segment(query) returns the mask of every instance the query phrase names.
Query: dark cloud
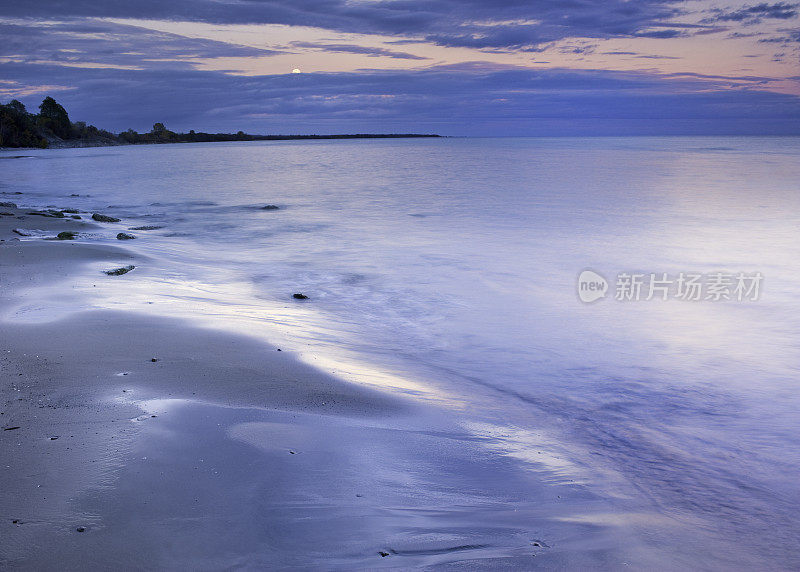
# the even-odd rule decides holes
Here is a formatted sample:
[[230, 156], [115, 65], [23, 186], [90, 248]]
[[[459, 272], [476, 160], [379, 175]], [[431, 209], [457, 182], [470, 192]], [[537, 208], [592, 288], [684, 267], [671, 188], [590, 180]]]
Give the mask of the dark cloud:
[[90, 21], [70, 21], [50, 23], [23, 22], [19, 23], [0, 23], [0, 56], [23, 62], [52, 61], [70, 65], [77, 65], [89, 63], [107, 66], [149, 67], [168, 66], [189, 66], [184, 61], [196, 58], [244, 57], [276, 55], [280, 52], [203, 39], [196, 39], [134, 26], [94, 20]]
[[796, 29], [794, 30], [779, 30], [785, 34], [785, 35], [777, 37], [767, 38], [763, 38], [758, 40], [759, 43], [784, 43], [788, 44], [795, 43], [800, 43], [800, 29]]
[[675, 56], [660, 55], [656, 54], [641, 54], [637, 52], [625, 51], [612, 51], [610, 52], [602, 52], [603, 55], [620, 55], [631, 56], [635, 58], [644, 59], [683, 59]]
[[645, 59], [683, 59], [680, 57], [655, 54], [640, 54], [635, 56], [636, 58]]
[[384, 48], [362, 46], [350, 44], [337, 44], [318, 42], [298, 42], [291, 42], [291, 48], [313, 49], [326, 52], [359, 54], [371, 57], [387, 57], [395, 59], [416, 60], [426, 60], [430, 58], [412, 54], [405, 52], [395, 51]]
[[[274, 133], [299, 133], [429, 131], [458, 135], [497, 135], [725, 133], [800, 133], [800, 102], [796, 96], [758, 91], [757, 85], [768, 78], [688, 75], [660, 76], [648, 73], [556, 70], [541, 71], [479, 63], [437, 67], [424, 71], [300, 74], [248, 77], [193, 70], [124, 70], [70, 69], [53, 65], [25, 65], [9, 63], [0, 65], [0, 76], [25, 87], [39, 83], [71, 85], [76, 89], [54, 94], [68, 109], [73, 119], [86, 121], [118, 131], [132, 127], [138, 130], [148, 129], [157, 120], [171, 128]], [[34, 109], [43, 94], [20, 98]]]
[[[760, 76], [740, 76], [718, 75], [689, 72], [678, 72], [680, 73], [663, 74], [663, 77], [671, 79], [674, 78], [694, 78], [711, 81], [720, 82], [733, 82], [742, 85], [751, 84], [749, 85], [764, 84], [770, 82], [772, 78]], [[723, 83], [716, 84], [720, 86], [726, 85]]]
[[749, 24], [757, 23], [766, 19], [775, 19], [784, 20], [795, 18], [798, 14], [797, 8], [800, 4], [783, 2], [773, 3], [775, 4], [761, 3], [756, 5], [748, 6], [735, 10], [711, 9], [710, 11], [712, 15], [701, 22], [705, 23], [720, 22], [739, 22]]
[[523, 48], [572, 37], [606, 38], [611, 37], [632, 37], [679, 14], [680, 10], [666, 0], [570, 0], [376, 0], [368, 2], [353, 2], [346, 0], [141, 0], [135, 1], [65, 0], [38, 0], [34, 2], [1, 0], [0, 11], [6, 17], [52, 19], [97, 17], [128, 18], [204, 22], [224, 24], [270, 23], [319, 27], [343, 32], [374, 33], [425, 39], [442, 45], [481, 48]]
[[686, 33], [679, 30], [671, 29], [664, 30], [656, 30], [646, 31], [640, 32], [635, 35], [638, 37], [648, 38], [665, 39], [669, 39], [681, 37], [686, 36]]
[[593, 54], [598, 46], [590, 44], [582, 43], [576, 44], [568, 44], [560, 46], [556, 49], [560, 53], [566, 54], [585, 55]]
[[725, 37], [728, 39], [736, 39], [756, 37], [764, 35], [764, 32], [752, 32], [748, 33], [742, 32], [732, 32]]

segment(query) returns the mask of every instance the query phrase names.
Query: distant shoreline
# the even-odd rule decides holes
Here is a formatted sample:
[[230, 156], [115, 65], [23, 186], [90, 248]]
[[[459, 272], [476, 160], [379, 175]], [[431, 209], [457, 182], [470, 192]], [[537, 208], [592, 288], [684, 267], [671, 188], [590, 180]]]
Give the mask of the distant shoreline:
[[[248, 139], [220, 139], [208, 141], [148, 141], [131, 143], [123, 141], [106, 139], [107, 138], [66, 140], [57, 142], [51, 141], [48, 149], [84, 148], [141, 145], [182, 144], [221, 142], [234, 142], [304, 140], [341, 140], [364, 139], [396, 139], [419, 138], [443, 138], [444, 136], [436, 134], [334, 134], [332, 135], [248, 135]], [[0, 146], [1, 151], [9, 150], [42, 149], [35, 147], [6, 147]]]

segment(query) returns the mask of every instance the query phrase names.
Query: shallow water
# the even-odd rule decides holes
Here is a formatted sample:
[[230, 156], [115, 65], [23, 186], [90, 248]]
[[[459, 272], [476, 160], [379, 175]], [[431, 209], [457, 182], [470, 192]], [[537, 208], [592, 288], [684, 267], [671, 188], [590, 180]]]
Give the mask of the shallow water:
[[[463, 429], [481, 439], [483, 447], [558, 484], [581, 483], [617, 508], [608, 518], [638, 527], [652, 545], [669, 552], [676, 542], [711, 568], [759, 562], [787, 568], [800, 565], [800, 553], [792, 541], [800, 532], [798, 377], [800, 317], [795, 267], [800, 254], [800, 138], [570, 138], [290, 142], [153, 146], [25, 152], [36, 159], [3, 162], [2, 193], [24, 193], [4, 199], [39, 207], [51, 204], [119, 216], [126, 222], [83, 239], [113, 242], [117, 231], [142, 225], [159, 225], [163, 229], [134, 232], [139, 238], [124, 245], [151, 258], [122, 281], [97, 283], [89, 305], [195, 317], [216, 326], [251, 333], [302, 353], [308, 361], [348, 378], [411, 394], [457, 413]], [[613, 300], [617, 273], [650, 273], [760, 272], [764, 276], [760, 299], [753, 301]], [[608, 298], [585, 305], [576, 294], [577, 276], [589, 267], [611, 282]], [[53, 311], [39, 307], [19, 310], [17, 319], [36, 320]], [[309, 295], [309, 301], [292, 301], [294, 291]]]

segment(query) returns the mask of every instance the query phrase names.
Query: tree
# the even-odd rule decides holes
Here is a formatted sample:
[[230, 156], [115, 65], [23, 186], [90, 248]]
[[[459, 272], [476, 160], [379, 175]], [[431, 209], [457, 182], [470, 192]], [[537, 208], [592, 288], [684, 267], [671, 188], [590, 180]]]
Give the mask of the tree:
[[23, 103], [18, 100], [14, 99], [7, 105], [16, 111], [21, 114], [26, 114], [27, 112], [25, 107]]
[[68, 139], [71, 134], [71, 124], [66, 110], [51, 97], [47, 96], [39, 107], [40, 111], [39, 118], [40, 125], [50, 130], [57, 136], [63, 139]]
[[17, 100], [13, 100], [5, 105], [0, 105], [0, 146], [17, 147], [47, 147], [47, 140], [43, 138], [35, 122], [35, 117], [27, 113], [23, 104]]
[[140, 135], [136, 131], [132, 129], [128, 129], [126, 132], [120, 133], [119, 137], [125, 141], [132, 144], [140, 141], [141, 139]]

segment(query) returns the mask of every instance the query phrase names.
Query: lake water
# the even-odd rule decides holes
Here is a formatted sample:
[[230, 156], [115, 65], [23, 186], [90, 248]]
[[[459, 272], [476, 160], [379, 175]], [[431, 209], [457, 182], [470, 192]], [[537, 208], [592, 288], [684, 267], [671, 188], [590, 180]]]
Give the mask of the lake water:
[[[509, 458], [554, 483], [584, 486], [613, 507], [602, 524], [619, 519], [639, 529], [648, 543], [713, 568], [760, 565], [786, 569], [800, 567], [800, 483], [800, 398], [797, 391], [800, 367], [800, 138], [556, 138], [552, 139], [438, 139], [200, 144], [17, 152], [34, 158], [2, 161], [1, 191], [29, 206], [57, 205], [117, 216], [125, 221], [85, 239], [117, 244], [115, 233], [128, 227], [158, 225], [124, 245], [149, 258], [127, 281], [98, 284], [85, 306], [170, 314], [263, 338], [302, 355], [309, 362], [351, 380], [412, 395], [456, 414], [464, 429], [492, 443], [492, 453]], [[756, 299], [706, 300], [647, 298], [649, 275], [716, 274], [764, 276]], [[607, 296], [588, 305], [577, 297], [577, 276], [589, 268], [609, 282]], [[639, 300], [615, 300], [618, 274], [642, 274], [646, 281]], [[44, 319], [40, 306], [20, 309], [17, 319]], [[295, 291], [309, 295], [309, 301], [293, 301]]]

